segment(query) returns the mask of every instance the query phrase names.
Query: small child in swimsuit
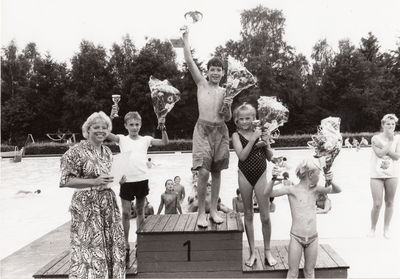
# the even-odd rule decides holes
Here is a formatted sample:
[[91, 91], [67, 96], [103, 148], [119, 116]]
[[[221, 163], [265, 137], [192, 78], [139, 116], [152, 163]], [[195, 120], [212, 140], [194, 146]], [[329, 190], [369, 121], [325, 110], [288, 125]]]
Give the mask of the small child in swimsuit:
[[180, 215], [181, 213], [182, 215], [182, 210], [180, 204], [180, 200], [178, 195], [174, 190], [174, 183], [172, 179], [168, 179], [165, 183], [166, 191], [161, 196], [161, 200], [159, 208], [157, 214], [160, 214], [165, 204], [165, 214], [177, 214], [179, 210]]
[[[314, 158], [305, 158], [298, 165], [295, 172], [300, 181], [298, 184], [290, 187], [283, 187], [276, 189], [272, 188], [277, 181], [272, 180], [268, 183], [264, 191], [264, 195], [276, 197], [284, 195], [288, 195], [292, 218], [292, 224], [291, 228], [288, 258], [289, 268], [287, 278], [298, 278], [299, 266], [303, 251], [304, 251], [304, 268], [303, 270], [305, 278], [315, 278], [314, 269], [316, 264], [318, 249], [318, 239], [315, 204], [319, 194], [336, 193], [341, 192], [341, 188], [332, 181], [329, 187], [320, 186], [316, 186], [320, 178], [321, 168], [319, 161]], [[332, 180], [333, 176], [332, 172], [328, 171], [325, 175], [326, 180]], [[274, 173], [276, 166], [272, 172]]]
[[237, 127], [237, 132], [233, 133], [232, 138], [233, 147], [238, 157], [238, 182], [244, 206], [244, 217], [246, 232], [250, 249], [250, 258], [245, 261], [245, 265], [252, 267], [256, 261], [256, 257], [257, 253], [255, 249], [253, 217], [254, 216], [253, 205], [253, 191], [258, 202], [263, 234], [265, 262], [271, 266], [275, 265], [277, 262], [271, 254], [270, 245], [271, 231], [270, 210], [269, 197], [264, 196], [263, 193], [267, 180], [266, 176], [267, 168], [266, 160], [270, 161], [273, 156], [273, 152], [270, 148], [268, 139], [263, 139], [266, 145], [261, 147], [256, 145], [260, 137], [264, 137], [260, 127], [254, 128], [252, 124], [256, 117], [256, 110], [252, 105], [245, 103], [234, 110], [234, 121]]

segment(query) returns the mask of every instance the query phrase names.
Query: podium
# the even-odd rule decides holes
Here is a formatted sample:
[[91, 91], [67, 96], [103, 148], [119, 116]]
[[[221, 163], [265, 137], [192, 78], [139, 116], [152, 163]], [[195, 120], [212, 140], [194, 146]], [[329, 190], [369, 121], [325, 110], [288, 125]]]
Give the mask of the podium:
[[201, 228], [197, 226], [197, 214], [192, 214], [154, 215], [147, 218], [144, 223], [137, 231], [137, 266], [139, 275], [145, 273], [154, 277], [161, 277], [167, 273], [173, 277], [189, 277], [206, 275], [207, 278], [212, 271], [215, 275], [242, 272], [242, 258], [243, 236], [244, 228], [239, 214], [233, 212], [219, 215], [224, 218], [224, 222], [218, 225], [209, 219], [209, 214], [207, 217], [210, 225], [206, 228]]

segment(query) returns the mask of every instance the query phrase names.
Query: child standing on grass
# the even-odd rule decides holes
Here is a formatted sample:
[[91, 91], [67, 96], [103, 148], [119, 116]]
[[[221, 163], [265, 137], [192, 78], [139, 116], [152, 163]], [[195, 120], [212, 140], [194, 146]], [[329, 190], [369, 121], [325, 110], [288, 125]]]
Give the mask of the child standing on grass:
[[[315, 206], [317, 198], [319, 194], [337, 193], [341, 193], [341, 188], [333, 182], [327, 187], [317, 185], [320, 178], [321, 168], [319, 161], [313, 158], [305, 158], [298, 165], [295, 172], [297, 176], [300, 180], [299, 184], [290, 187], [284, 186], [278, 189], [272, 189], [276, 181], [272, 180], [268, 183], [264, 191], [264, 195], [269, 196], [276, 197], [284, 195], [288, 195], [292, 218], [292, 225], [291, 227], [288, 260], [289, 268], [287, 278], [298, 278], [300, 260], [304, 250], [304, 268], [303, 270], [305, 278], [315, 278], [314, 269], [317, 261], [318, 245], [318, 236], [316, 220], [316, 211]], [[330, 171], [325, 174], [326, 180], [332, 180], [334, 174]], [[273, 172], [274, 173], [277, 167], [274, 167]]]
[[[223, 63], [221, 59], [215, 58], [211, 59], [207, 64], [207, 80], [199, 70], [192, 57], [189, 42], [189, 30], [186, 25], [186, 30], [183, 34], [184, 47], [183, 48], [185, 61], [194, 80], [197, 86], [197, 97], [199, 113], [199, 118], [196, 124], [193, 135], [193, 169], [198, 170], [198, 216], [197, 225], [204, 228], [208, 226], [207, 216], [205, 210], [206, 186], [211, 172], [212, 180], [212, 187], [210, 217], [215, 223], [219, 224], [224, 221], [217, 213], [217, 207], [221, 182], [221, 171], [228, 168], [229, 162], [229, 134], [225, 121], [229, 121], [231, 117], [231, 112], [230, 108], [233, 98], [224, 98], [225, 89], [219, 86], [220, 81], [224, 75]], [[225, 115], [221, 115], [219, 112], [225, 102], [229, 107], [229, 112]]]
[[180, 214], [182, 214], [182, 210], [180, 204], [180, 200], [178, 195], [174, 190], [174, 182], [170, 179], [168, 179], [165, 183], [166, 191], [161, 196], [161, 200], [159, 208], [157, 214], [160, 214], [165, 204], [165, 214], [178, 214], [178, 210]]
[[244, 206], [244, 217], [246, 234], [248, 239], [251, 254], [249, 259], [244, 262], [247, 266], [252, 267], [256, 260], [256, 253], [254, 237], [254, 230], [253, 219], [254, 215], [253, 208], [253, 190], [259, 206], [260, 217], [262, 224], [262, 229], [264, 244], [265, 262], [273, 267], [277, 262], [273, 257], [270, 250], [271, 229], [269, 196], [268, 198], [263, 194], [265, 186], [267, 182], [266, 177], [267, 165], [266, 160], [271, 160], [273, 153], [269, 145], [269, 139], [265, 140], [267, 146], [257, 147], [256, 144], [262, 134], [261, 128], [257, 127], [253, 130], [252, 122], [256, 119], [256, 111], [254, 107], [249, 104], [244, 103], [234, 111], [234, 121], [237, 127], [238, 131], [232, 134], [232, 138], [233, 146], [239, 160], [238, 165], [239, 169], [238, 174], [238, 178], [239, 188], [241, 193]]

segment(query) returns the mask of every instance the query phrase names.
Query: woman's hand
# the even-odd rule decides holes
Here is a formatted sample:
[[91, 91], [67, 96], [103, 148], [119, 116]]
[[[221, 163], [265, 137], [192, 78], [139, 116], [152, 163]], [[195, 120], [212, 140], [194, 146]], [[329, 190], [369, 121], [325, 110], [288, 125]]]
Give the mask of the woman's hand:
[[101, 174], [100, 176], [94, 179], [94, 186], [97, 186], [98, 188], [98, 190], [102, 190], [107, 187], [108, 184], [113, 182], [113, 177], [109, 175], [105, 174]]
[[389, 142], [393, 142], [394, 140], [394, 131], [392, 131], [388, 133], [388, 138]]

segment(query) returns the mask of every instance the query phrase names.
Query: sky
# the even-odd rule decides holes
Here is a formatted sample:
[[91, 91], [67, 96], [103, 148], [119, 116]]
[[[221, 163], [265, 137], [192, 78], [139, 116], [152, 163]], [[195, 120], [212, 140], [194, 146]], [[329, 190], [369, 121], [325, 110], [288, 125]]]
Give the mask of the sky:
[[[301, 53], [310, 60], [312, 48], [319, 39], [326, 39], [336, 52], [339, 40], [348, 38], [358, 47], [362, 37], [367, 38], [370, 31], [378, 39], [382, 52], [396, 49], [396, 43], [400, 43], [400, 1], [395, 0], [240, 0], [119, 0], [1, 0], [1, 46], [5, 48], [13, 39], [17, 42], [20, 52], [29, 42], [34, 42], [43, 57], [48, 50], [56, 61], [68, 63], [75, 53], [79, 52], [79, 46], [83, 39], [93, 42], [96, 46], [101, 45], [107, 49], [111, 48], [113, 43], [121, 44], [123, 36], [129, 34], [136, 46], [141, 49], [146, 42], [146, 36], [163, 40], [180, 35], [179, 28], [185, 23], [184, 14], [189, 11], [200, 11], [203, 15], [202, 21], [190, 27], [190, 43], [195, 49], [200, 60], [207, 61], [217, 46], [224, 45], [227, 40], [240, 40], [240, 11], [254, 8], [260, 4], [271, 9], [281, 10], [286, 19], [284, 40], [296, 49], [297, 54]], [[177, 49], [178, 60], [183, 59], [182, 49]]]

